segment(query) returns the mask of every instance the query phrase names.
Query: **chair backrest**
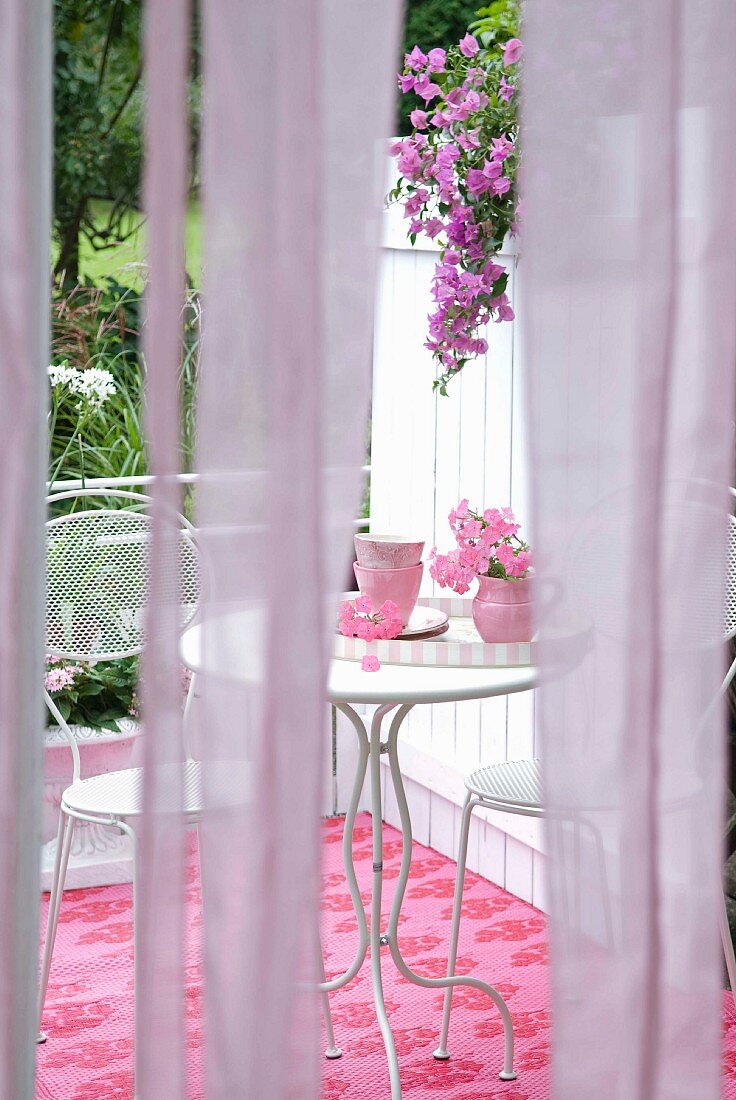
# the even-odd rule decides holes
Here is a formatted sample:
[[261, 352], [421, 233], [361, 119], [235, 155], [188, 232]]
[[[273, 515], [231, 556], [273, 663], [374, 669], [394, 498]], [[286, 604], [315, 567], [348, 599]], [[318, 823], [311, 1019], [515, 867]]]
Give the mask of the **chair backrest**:
[[[54, 494], [47, 499], [50, 505], [69, 498], [96, 497], [107, 504], [112, 500], [121, 500], [118, 507], [105, 506], [59, 515], [47, 520], [46, 551], [46, 649], [55, 657], [77, 660], [112, 660], [140, 653], [145, 643], [145, 611], [149, 590], [149, 559], [152, 531], [151, 498], [137, 493], [96, 489]], [[171, 512], [171, 538], [167, 547], [170, 560], [165, 562], [161, 597], [179, 601], [179, 625], [183, 629], [196, 614], [200, 591], [200, 573], [193, 527], [182, 515]]]
[[[727, 565], [724, 598], [723, 628], [725, 640], [736, 636], [736, 517], [729, 515], [728, 520]], [[731, 491], [736, 497], [736, 492]]]

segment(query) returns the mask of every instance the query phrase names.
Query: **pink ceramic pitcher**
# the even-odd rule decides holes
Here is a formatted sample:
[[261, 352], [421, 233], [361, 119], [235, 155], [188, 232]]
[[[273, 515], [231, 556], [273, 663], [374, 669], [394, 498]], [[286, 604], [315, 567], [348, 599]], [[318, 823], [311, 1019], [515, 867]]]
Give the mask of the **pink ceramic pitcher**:
[[526, 642], [531, 640], [533, 626], [532, 603], [532, 578], [512, 580], [483, 576], [478, 576], [479, 587], [472, 603], [472, 615], [477, 631], [485, 642]]

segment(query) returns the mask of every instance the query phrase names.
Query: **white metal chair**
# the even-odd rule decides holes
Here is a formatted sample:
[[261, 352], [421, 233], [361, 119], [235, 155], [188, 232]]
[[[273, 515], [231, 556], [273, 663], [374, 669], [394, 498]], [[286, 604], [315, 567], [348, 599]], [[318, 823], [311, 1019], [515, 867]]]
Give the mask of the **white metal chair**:
[[[141, 653], [145, 639], [145, 610], [148, 588], [148, 557], [152, 527], [151, 498], [128, 491], [95, 489], [57, 493], [47, 499], [50, 506], [65, 500], [92, 497], [118, 504], [57, 515], [47, 521], [46, 552], [47, 574], [46, 615], [46, 648], [51, 656], [73, 660], [113, 660]], [[142, 805], [142, 768], [132, 768], [82, 779], [78, 744], [58, 707], [45, 690], [45, 702], [68, 741], [73, 760], [73, 781], [62, 794], [39, 995], [39, 1042], [46, 1040], [41, 1024], [67, 868], [76, 823], [80, 821], [109, 826], [131, 837], [134, 858], [134, 896], [136, 881], [136, 835], [130, 820], [140, 816]], [[178, 513], [173, 519], [177, 535], [175, 556], [165, 574], [180, 605], [180, 624], [183, 629], [195, 615], [199, 596], [199, 570], [192, 526]], [[184, 807], [188, 819], [195, 819], [201, 807], [201, 766], [187, 757], [181, 766]], [[172, 764], [172, 781], [180, 782]]]
[[[545, 813], [542, 795], [540, 761], [535, 758], [479, 767], [465, 778], [466, 795], [462, 815], [448, 960], [448, 976], [454, 975], [456, 962], [471, 814], [476, 807], [537, 818], [543, 817]], [[728, 516], [727, 571], [723, 617], [723, 637], [726, 642], [736, 635], [736, 518]], [[730, 933], [724, 896], [719, 912], [720, 932], [730, 985], [736, 999], [736, 957]], [[439, 1061], [450, 1058], [447, 1046], [452, 1000], [452, 987], [448, 987], [445, 995], [439, 1045], [433, 1056]], [[724, 696], [736, 674], [736, 658], [731, 665], [712, 705], [716, 705]], [[607, 935], [610, 942], [613, 934], [608, 910], [604, 906]], [[602, 875], [606, 872], [600, 847], [597, 854]], [[600, 846], [600, 836], [593, 830], [595, 844]], [[730, 492], [736, 497], [736, 489]]]
[[[50, 505], [69, 498], [90, 497], [118, 500], [122, 506], [91, 509], [58, 516], [47, 521], [47, 585], [46, 614], [47, 652], [56, 657], [77, 660], [112, 660], [141, 653], [145, 640], [145, 609], [148, 591], [148, 554], [152, 529], [151, 498], [133, 492], [93, 489], [55, 494], [47, 501]], [[47, 1040], [41, 1025], [67, 867], [76, 821], [89, 822], [118, 830], [131, 838], [134, 857], [133, 885], [134, 963], [137, 972], [139, 961], [135, 897], [137, 873], [135, 822], [142, 814], [143, 770], [137, 767], [81, 779], [79, 749], [69, 726], [46, 691], [45, 702], [68, 740], [73, 759], [73, 779], [62, 795], [39, 994], [39, 1043]], [[162, 765], [162, 782], [157, 784], [163, 803], [170, 786], [172, 808], [182, 809], [187, 825], [198, 825], [203, 809], [203, 786], [206, 781], [209, 806], [240, 805], [247, 792], [247, 764], [233, 760], [202, 763], [191, 758], [186, 733], [187, 716], [196, 681], [192, 677], [184, 711], [183, 762]], [[179, 626], [182, 631], [196, 615], [200, 592], [200, 566], [193, 526], [176, 512], [170, 518], [176, 535], [174, 556], [165, 565], [163, 594], [179, 602]], [[335, 1044], [327, 992], [322, 995], [328, 1043], [325, 1055], [334, 1059], [342, 1054]]]

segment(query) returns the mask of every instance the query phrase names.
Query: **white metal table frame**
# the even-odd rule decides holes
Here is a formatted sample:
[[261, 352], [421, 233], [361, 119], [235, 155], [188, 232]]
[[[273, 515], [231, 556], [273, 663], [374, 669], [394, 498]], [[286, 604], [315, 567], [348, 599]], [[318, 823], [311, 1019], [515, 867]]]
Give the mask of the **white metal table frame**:
[[[359, 940], [354, 960], [342, 974], [318, 986], [323, 995], [345, 987], [360, 971], [370, 948], [374, 1003], [388, 1062], [392, 1100], [402, 1100], [399, 1062], [384, 1000], [381, 947], [388, 947], [395, 966], [408, 981], [428, 989], [468, 986], [486, 993], [500, 1011], [504, 1032], [504, 1061], [499, 1076], [503, 1081], [515, 1081], [513, 1023], [503, 996], [490, 984], [472, 976], [424, 977], [411, 969], [401, 953], [398, 941], [398, 925], [412, 861], [412, 831], [411, 818], [398, 759], [398, 737], [403, 721], [415, 705], [489, 698], [530, 690], [536, 686], [536, 670], [530, 667], [462, 668], [384, 664], [377, 673], [362, 672], [359, 662], [335, 659], [331, 662], [327, 700], [349, 719], [358, 738], [359, 756], [343, 833], [342, 851], [348, 888], [357, 919]], [[402, 840], [401, 866], [386, 928], [382, 932], [383, 854], [383, 831], [381, 781], [381, 757], [386, 754], [401, 820]], [[370, 934], [353, 858], [353, 831], [366, 773], [370, 776], [373, 869]], [[245, 620], [236, 613], [226, 616], [225, 635], [217, 646], [219, 675], [250, 679], [254, 673], [246, 654], [236, 651], [250, 632], [242, 628]], [[200, 626], [189, 627], [182, 640], [182, 660], [196, 672], [203, 671], [199, 648]], [[354, 708], [357, 703], [377, 706], [370, 720], [370, 729]], [[342, 1052], [328, 1035], [327, 1058], [338, 1058]], [[394, 711], [387, 735], [382, 737], [384, 719]], [[448, 1057], [438, 1049], [435, 1054], [439, 1061]]]

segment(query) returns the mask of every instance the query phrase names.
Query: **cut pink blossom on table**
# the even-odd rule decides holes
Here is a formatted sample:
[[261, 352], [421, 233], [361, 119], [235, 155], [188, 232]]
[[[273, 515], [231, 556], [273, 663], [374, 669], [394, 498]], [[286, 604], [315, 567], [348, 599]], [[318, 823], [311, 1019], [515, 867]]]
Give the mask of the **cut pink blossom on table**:
[[356, 637], [364, 641], [389, 640], [398, 636], [403, 631], [403, 624], [398, 612], [398, 607], [392, 600], [386, 600], [376, 612], [369, 597], [359, 595], [354, 602], [346, 601], [341, 604], [338, 625], [339, 632], [346, 637]]
[[375, 672], [380, 670], [381, 666], [379, 660], [374, 656], [370, 655], [366, 655], [362, 658], [361, 667], [364, 672]]

